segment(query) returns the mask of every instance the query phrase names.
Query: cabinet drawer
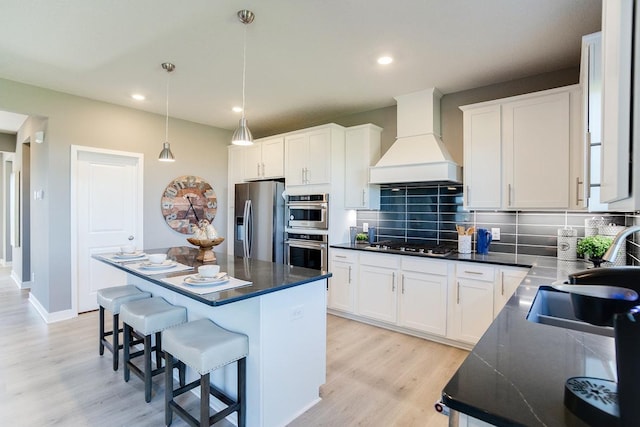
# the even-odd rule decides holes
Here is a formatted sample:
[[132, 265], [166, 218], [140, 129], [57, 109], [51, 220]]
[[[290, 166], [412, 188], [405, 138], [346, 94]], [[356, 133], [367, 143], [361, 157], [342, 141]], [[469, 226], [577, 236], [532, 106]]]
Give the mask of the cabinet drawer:
[[346, 262], [350, 262], [355, 263], [358, 259], [358, 254], [356, 251], [346, 250], [331, 250], [330, 255], [330, 259], [333, 261]]
[[400, 260], [398, 255], [382, 254], [370, 254], [360, 254], [360, 265], [367, 265], [379, 267], [390, 268], [395, 269], [399, 268]]
[[448, 268], [448, 262], [444, 261], [440, 261], [420, 259], [414, 257], [406, 256], [402, 258], [401, 266], [403, 271], [412, 271], [422, 273], [427, 273], [429, 274], [446, 276]]
[[495, 268], [491, 266], [487, 266], [468, 263], [461, 263], [456, 266], [456, 274], [457, 278], [465, 278], [484, 281], [493, 282], [495, 277]]

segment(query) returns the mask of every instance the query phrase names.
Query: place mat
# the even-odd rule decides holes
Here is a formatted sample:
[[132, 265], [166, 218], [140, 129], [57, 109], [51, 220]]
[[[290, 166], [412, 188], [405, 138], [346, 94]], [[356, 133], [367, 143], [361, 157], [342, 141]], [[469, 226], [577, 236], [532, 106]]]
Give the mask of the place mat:
[[200, 295], [227, 290], [252, 284], [252, 282], [239, 279], [229, 276], [229, 281], [220, 284], [208, 285], [197, 285], [195, 286], [185, 283], [184, 279], [189, 276], [173, 276], [175, 277], [163, 278], [161, 280], [172, 285], [196, 294]]
[[185, 264], [177, 263], [171, 267], [160, 269], [150, 269], [142, 268], [140, 262], [133, 262], [126, 265], [127, 268], [142, 274], [147, 275], [151, 275], [168, 273], [182, 271], [187, 270], [191, 270], [194, 268]]
[[148, 258], [147, 254], [141, 251], [136, 251], [140, 256], [134, 256], [122, 255], [119, 253], [114, 253], [100, 254], [99, 256], [106, 259], [110, 261], [121, 263], [147, 260]]

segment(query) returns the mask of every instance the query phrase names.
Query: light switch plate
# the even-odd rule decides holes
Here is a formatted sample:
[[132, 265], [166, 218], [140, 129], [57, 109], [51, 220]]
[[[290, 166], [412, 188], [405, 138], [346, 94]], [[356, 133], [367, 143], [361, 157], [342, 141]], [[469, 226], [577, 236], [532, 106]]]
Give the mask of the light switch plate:
[[491, 228], [492, 240], [496, 241], [499, 240], [500, 240], [500, 228], [496, 228]]

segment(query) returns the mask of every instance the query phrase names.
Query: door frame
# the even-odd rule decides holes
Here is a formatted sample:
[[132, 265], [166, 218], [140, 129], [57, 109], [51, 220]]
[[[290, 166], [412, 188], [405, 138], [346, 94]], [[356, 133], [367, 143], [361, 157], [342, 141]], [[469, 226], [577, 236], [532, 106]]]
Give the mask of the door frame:
[[[71, 225], [70, 229], [71, 245], [71, 288], [72, 305], [71, 310], [77, 317], [78, 313], [78, 295], [79, 291], [78, 274], [78, 229], [73, 225], [77, 224], [78, 208], [77, 204], [78, 192], [77, 178], [79, 159], [80, 153], [103, 154], [137, 159], [138, 168], [138, 194], [143, 195], [144, 157], [142, 153], [129, 152], [117, 150], [103, 149], [89, 146], [71, 145], [70, 180], [70, 217]], [[143, 242], [143, 217], [144, 197], [138, 197], [137, 204], [138, 202], [137, 210], [140, 214], [137, 220], [137, 227], [141, 242]]]

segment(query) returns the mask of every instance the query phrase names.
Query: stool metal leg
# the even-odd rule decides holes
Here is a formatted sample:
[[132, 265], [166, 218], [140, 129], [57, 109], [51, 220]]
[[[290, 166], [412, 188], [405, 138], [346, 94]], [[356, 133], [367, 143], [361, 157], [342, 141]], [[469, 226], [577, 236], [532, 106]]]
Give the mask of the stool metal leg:
[[157, 332], [155, 335], [156, 346], [155, 349], [156, 368], [158, 369], [161, 368], [162, 364], [162, 355], [163, 357], [162, 351], [161, 336], [161, 332]]
[[144, 338], [144, 365], [145, 373], [144, 371], [145, 393], [145, 400], [148, 404], [151, 400], [151, 381], [152, 377], [151, 364], [151, 350], [152, 352], [151, 343], [151, 335], [146, 335]]
[[210, 378], [210, 374], [208, 373], [201, 376], [200, 381], [201, 394], [200, 409], [200, 427], [210, 427], [209, 412]]
[[119, 314], [113, 314], [113, 333], [112, 337], [113, 347], [113, 370], [116, 371], [118, 370], [119, 358]]
[[172, 410], [170, 403], [173, 399], [173, 375], [172, 364], [173, 358], [168, 352], [164, 352], [165, 360], [165, 422], [166, 426], [170, 426], [172, 422], [173, 415]]
[[246, 357], [237, 361], [237, 375], [238, 379], [237, 402], [239, 404], [238, 413], [238, 427], [246, 427]]
[[104, 331], [104, 314], [105, 310], [104, 307], [100, 306], [99, 309], [99, 354], [102, 356], [104, 353], [104, 347], [103, 340], [105, 336]]
[[131, 334], [131, 327], [125, 323], [123, 329], [123, 348], [124, 358], [123, 362], [124, 368], [124, 381], [128, 382], [130, 378], [130, 370], [129, 366], [130, 356]]

